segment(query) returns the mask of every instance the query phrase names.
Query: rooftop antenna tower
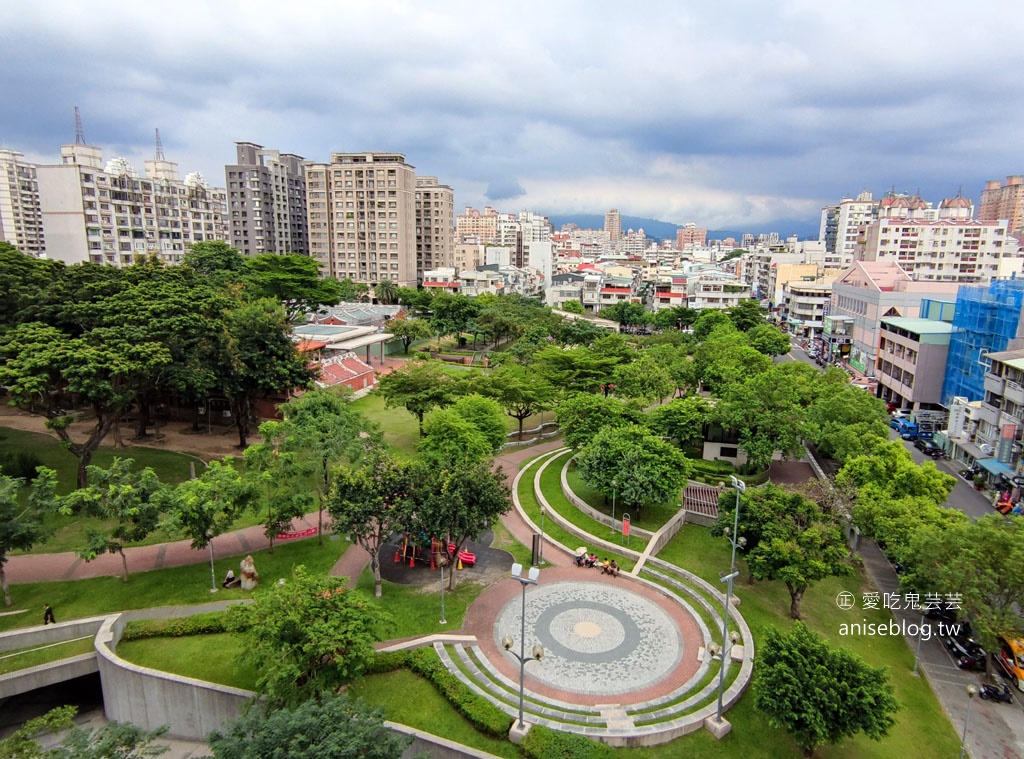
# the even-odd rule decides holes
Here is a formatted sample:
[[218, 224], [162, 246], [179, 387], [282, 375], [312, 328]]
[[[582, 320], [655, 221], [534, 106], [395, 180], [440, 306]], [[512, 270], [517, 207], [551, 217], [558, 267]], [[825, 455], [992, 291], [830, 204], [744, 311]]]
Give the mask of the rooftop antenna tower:
[[156, 160], [160, 161], [165, 160], [162, 143], [160, 135], [159, 128], [156, 128], [155, 133], [155, 156]]
[[85, 139], [84, 130], [80, 113], [78, 106], [74, 106], [75, 120], [75, 143], [83, 146], [87, 144]]

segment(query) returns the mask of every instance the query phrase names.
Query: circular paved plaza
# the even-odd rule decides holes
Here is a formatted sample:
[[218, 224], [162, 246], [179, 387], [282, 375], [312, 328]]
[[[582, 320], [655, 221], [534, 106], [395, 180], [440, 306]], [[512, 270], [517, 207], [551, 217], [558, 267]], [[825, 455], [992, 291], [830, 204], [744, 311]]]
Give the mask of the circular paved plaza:
[[[649, 586], [624, 578], [606, 578], [588, 570], [572, 568], [551, 569], [542, 572], [540, 585], [527, 587], [525, 651], [528, 657], [535, 643], [544, 646], [543, 660], [526, 663], [526, 688], [550, 698], [578, 704], [635, 703], [663, 696], [692, 680], [700, 667], [696, 654], [705, 641], [705, 632], [685, 605]], [[489, 588], [474, 603], [463, 630], [475, 634], [483, 654], [507, 677], [518, 682], [520, 663], [501, 646], [503, 636], [513, 637], [515, 653], [520, 652], [522, 622], [522, 591], [519, 583], [511, 579]]]
[[[679, 665], [684, 649], [682, 638], [671, 617], [655, 603], [623, 588], [595, 582], [562, 582], [528, 589], [526, 615], [526, 652], [539, 642], [544, 648], [543, 661], [528, 665], [533, 678], [563, 691], [581, 689], [590, 694], [606, 696], [619, 695], [652, 686]], [[508, 600], [494, 625], [495, 642], [499, 642], [503, 635], [514, 633], [518, 639], [522, 621], [522, 598]]]

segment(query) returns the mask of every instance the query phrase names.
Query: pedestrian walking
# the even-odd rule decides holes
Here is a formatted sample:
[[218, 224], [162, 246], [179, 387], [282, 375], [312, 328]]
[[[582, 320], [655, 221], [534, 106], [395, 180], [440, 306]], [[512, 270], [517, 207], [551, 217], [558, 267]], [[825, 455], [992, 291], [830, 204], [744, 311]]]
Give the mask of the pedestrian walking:
[[52, 608], [49, 604], [44, 604], [44, 625], [51, 624], [56, 624], [56, 622]]

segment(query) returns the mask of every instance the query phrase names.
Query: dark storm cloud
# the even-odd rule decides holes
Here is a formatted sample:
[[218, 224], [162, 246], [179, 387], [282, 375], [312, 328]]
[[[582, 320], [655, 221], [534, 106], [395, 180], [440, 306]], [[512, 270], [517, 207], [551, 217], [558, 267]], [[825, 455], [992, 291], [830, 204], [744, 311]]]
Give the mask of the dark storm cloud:
[[105, 159], [123, 153], [137, 163], [153, 152], [153, 129], [159, 126], [168, 158], [217, 179], [234, 156], [233, 141], [250, 140], [323, 162], [334, 151], [379, 149], [403, 152], [411, 164], [455, 188], [457, 206], [516, 199], [516, 206], [554, 213], [619, 208], [625, 213], [722, 228], [769, 227], [773, 219], [816, 218], [820, 205], [863, 190], [919, 189], [933, 202], [962, 188], [976, 200], [984, 180], [1024, 171], [1015, 142], [1024, 107], [1015, 97], [1022, 59], [1018, 44], [1024, 19], [993, 0], [973, 4], [972, 19], [999, 18], [999, 24], [964, 22], [962, 4], [939, 0], [921, 8], [866, 0], [847, 12], [809, 0], [762, 3], [727, 0], [715, 4], [651, 1], [639, 13], [618, 3], [526, 0], [501, 17], [477, 3], [448, 0], [423, 5], [403, 0], [319, 2], [296, 0], [285, 11], [268, 0], [211, 3], [183, 0], [171, 7], [117, 0], [86, 6], [66, 0], [40, 0], [0, 7], [0, 25], [5, 31], [5, 61], [0, 78], [8, 108], [0, 109], [0, 144], [55, 160], [61, 143], [73, 141], [73, 106], [81, 107], [89, 142], [103, 147]]

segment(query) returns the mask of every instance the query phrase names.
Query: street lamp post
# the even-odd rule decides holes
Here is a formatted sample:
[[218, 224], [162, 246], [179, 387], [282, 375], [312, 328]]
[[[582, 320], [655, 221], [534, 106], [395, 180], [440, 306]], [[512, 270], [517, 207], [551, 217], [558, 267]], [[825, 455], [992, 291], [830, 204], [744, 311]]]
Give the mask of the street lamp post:
[[611, 518], [611, 530], [614, 534], [615, 530], [615, 510], [616, 506], [617, 486], [617, 480], [613, 479], [611, 482], [613, 489], [613, 502]]
[[509, 636], [503, 636], [502, 641], [502, 646], [520, 662], [520, 681], [518, 729], [522, 730], [525, 726], [524, 719], [524, 685], [525, 663], [530, 660], [540, 660], [543, 655], [543, 648], [539, 645], [535, 645], [532, 650], [532, 656], [528, 659], [525, 655], [525, 593], [528, 585], [534, 585], [538, 584], [539, 571], [537, 567], [530, 568], [526, 577], [522, 575], [523, 565], [517, 562], [512, 565], [511, 573], [513, 578], [521, 584], [522, 590], [521, 634], [519, 655], [512, 651], [513, 639]]
[[723, 615], [721, 659], [719, 677], [716, 720], [718, 724], [722, 722], [724, 686], [724, 680], [727, 662], [731, 652], [732, 646], [740, 640], [739, 634], [735, 631], [730, 635], [728, 631], [733, 585], [733, 581], [738, 575], [736, 568], [736, 556], [737, 548], [746, 545], [746, 539], [738, 535], [738, 521], [741, 499], [741, 494], [746, 490], [746, 483], [735, 476], [731, 476], [731, 482], [736, 491], [736, 501], [734, 513], [734, 525], [730, 533], [727, 528], [726, 533], [732, 547], [730, 571], [720, 579], [728, 584]]
[[926, 617], [922, 612], [919, 625], [919, 633], [916, 646], [915, 653], [914, 665], [912, 673], [916, 677], [918, 674], [919, 661], [921, 645]]
[[441, 575], [441, 617], [438, 624], [442, 625], [447, 624], [445, 613], [444, 592], [445, 594], [445, 567], [449, 561], [445, 551], [441, 553], [438, 563], [440, 567]]
[[206, 534], [208, 542], [210, 557], [211, 583], [210, 593], [216, 593], [218, 590], [216, 586], [216, 577], [214, 565], [214, 560], [213, 537], [212, 532], [207, 532]]
[[960, 759], [964, 759], [966, 752], [966, 739], [973, 701], [980, 691], [974, 684], [967, 684], [966, 689], [969, 700], [962, 735], [961, 744]]
[[544, 526], [546, 509], [544, 505], [540, 505], [541, 526], [540, 535], [540, 540], [538, 550], [538, 562], [540, 566], [544, 564], [543, 554], [544, 534]]

